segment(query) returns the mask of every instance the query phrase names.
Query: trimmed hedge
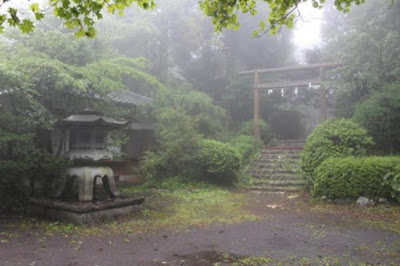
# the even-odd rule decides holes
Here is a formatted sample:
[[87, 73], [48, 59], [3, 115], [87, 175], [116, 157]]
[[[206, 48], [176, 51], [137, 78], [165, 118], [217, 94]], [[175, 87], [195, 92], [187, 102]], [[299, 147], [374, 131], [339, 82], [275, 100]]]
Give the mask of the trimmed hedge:
[[239, 152], [229, 144], [214, 140], [210, 139], [202, 140], [200, 154], [200, 166], [202, 169], [204, 174], [204, 178], [211, 182], [216, 183], [221, 183], [232, 184], [236, 180], [237, 174], [239, 170], [241, 165], [241, 161]]
[[315, 177], [314, 173], [315, 169], [326, 159], [332, 157], [337, 157], [342, 158], [348, 156], [365, 156], [370, 148], [373, 144], [372, 138], [368, 136], [366, 130], [350, 120], [341, 118], [343, 119], [334, 119], [328, 120], [318, 126], [309, 136], [307, 140], [303, 151], [300, 164], [303, 176], [307, 179], [311, 186], [314, 182]]
[[389, 173], [400, 173], [400, 157], [381, 157], [376, 156], [372, 157], [361, 157], [331, 158], [326, 160], [316, 169], [315, 174], [316, 178], [312, 192], [314, 196], [325, 196], [330, 199], [355, 198], [362, 196], [370, 198], [375, 198], [383, 197], [389, 199], [392, 197], [392, 187], [387, 184], [384, 180], [385, 175]]

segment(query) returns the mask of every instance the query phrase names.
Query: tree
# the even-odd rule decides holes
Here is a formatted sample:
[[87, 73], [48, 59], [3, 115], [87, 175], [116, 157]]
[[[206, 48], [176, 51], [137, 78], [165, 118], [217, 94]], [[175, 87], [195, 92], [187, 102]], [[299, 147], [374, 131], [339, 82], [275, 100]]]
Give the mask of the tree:
[[[347, 17], [340, 17], [337, 11], [331, 9], [328, 14], [328, 18], [323, 31], [326, 40], [325, 61], [336, 61], [343, 64], [334, 70], [334, 73], [337, 78], [327, 83], [332, 88], [335, 94], [337, 114], [347, 117], [352, 117], [356, 104], [366, 99], [371, 94], [377, 91], [381, 91], [389, 84], [400, 81], [400, 64], [398, 59], [400, 56], [400, 21], [398, 15], [400, 11], [400, 2], [396, 1], [391, 6], [389, 3], [385, 5], [380, 1], [371, 0], [364, 5], [354, 9]], [[337, 17], [332, 21], [331, 17]]]
[[[136, 3], [141, 9], [154, 9], [156, 5], [155, 0], [48, 0], [50, 5], [54, 10], [54, 15], [64, 20], [67, 28], [79, 30], [75, 33], [79, 37], [85, 36], [90, 37], [94, 37], [96, 33], [94, 28], [95, 20], [103, 18], [103, 11], [106, 10], [111, 13], [123, 14], [124, 9]], [[199, 4], [204, 13], [212, 19], [216, 31], [221, 31], [226, 28], [239, 28], [238, 14], [241, 13], [256, 15], [258, 9], [257, 4], [257, 0], [229, 0], [225, 1], [211, 0], [200, 0]], [[260, 31], [270, 30], [273, 34], [277, 32], [281, 26], [293, 27], [296, 9], [298, 5], [308, 0], [262, 0], [259, 2], [268, 2], [271, 11], [267, 19], [260, 22]], [[31, 18], [21, 18], [18, 8], [10, 7], [5, 14], [0, 15], [0, 31], [4, 28], [3, 24], [7, 21], [10, 26], [17, 27], [23, 32], [28, 33], [32, 31], [34, 26], [33, 22]], [[339, 10], [347, 13], [353, 4], [359, 5], [366, 0], [335, 0], [335, 7]], [[40, 20], [45, 16], [45, 12], [41, 9], [37, 3], [32, 3], [29, 8], [35, 20]], [[311, 0], [314, 8], [322, 8], [326, 0]], [[13, 1], [7, 0], [0, 0], [1, 6], [6, 3]], [[255, 31], [256, 36], [259, 31]], [[266, 27], [269, 22], [269, 28]]]
[[367, 99], [356, 106], [355, 111], [354, 120], [367, 129], [369, 134], [374, 137], [377, 150], [393, 155], [395, 152], [397, 155], [400, 151], [400, 83], [393, 83], [388, 85], [381, 91], [377, 91], [371, 94]]
[[[125, 80], [133, 79], [139, 84], [143, 83], [152, 88], [163, 87], [152, 75], [146, 73], [149, 63], [144, 58], [125, 58], [110, 50], [106, 45], [96, 50], [99, 54], [81, 54], [81, 51], [86, 51], [95, 43], [82, 39], [76, 39], [70, 34], [65, 34], [55, 31], [42, 33], [37, 31], [30, 36], [20, 34], [8, 36], [0, 41], [0, 81], [2, 85], [0, 89], [0, 157], [12, 158], [19, 157], [20, 150], [28, 150], [28, 143], [50, 151], [49, 133], [55, 121], [85, 107], [85, 101], [104, 95], [113, 90], [127, 88], [124, 84]], [[57, 36], [57, 38], [42, 41], [47, 34]]]
[[322, 31], [325, 44], [320, 51], [322, 55], [323, 61], [335, 61], [343, 63], [332, 71], [334, 79], [327, 81], [325, 85], [332, 89], [335, 99], [336, 115], [344, 117], [351, 117], [367, 130], [369, 134], [373, 137], [376, 144], [375, 149], [380, 153], [394, 154], [399, 152], [399, 136], [400, 112], [399, 105], [400, 63], [398, 59], [400, 55], [400, 1], [384, 4], [378, 0], [371, 0], [361, 6], [353, 9], [347, 17], [342, 15], [330, 5], [324, 11], [324, 21]]
[[[200, 0], [200, 6], [207, 15], [211, 17], [212, 21], [215, 26], [216, 31], [220, 31], [226, 28], [238, 28], [240, 24], [238, 20], [238, 13], [248, 13], [254, 16], [258, 11], [257, 2], [267, 2], [271, 11], [270, 12], [266, 21], [260, 21], [260, 31], [271, 31], [271, 33], [277, 33], [281, 26], [287, 26], [288, 28], [292, 28], [294, 24], [295, 15], [298, 5], [308, 0], [264, 0], [260, 1], [254, 0], [230, 0], [226, 1], [210, 0]], [[339, 11], [348, 12], [352, 4], [358, 5], [364, 2], [366, 0], [335, 0], [335, 6]], [[322, 8], [326, 0], [311, 0], [314, 8]], [[254, 35], [259, 35], [259, 31], [255, 30]], [[269, 23], [269, 28], [266, 27]]]

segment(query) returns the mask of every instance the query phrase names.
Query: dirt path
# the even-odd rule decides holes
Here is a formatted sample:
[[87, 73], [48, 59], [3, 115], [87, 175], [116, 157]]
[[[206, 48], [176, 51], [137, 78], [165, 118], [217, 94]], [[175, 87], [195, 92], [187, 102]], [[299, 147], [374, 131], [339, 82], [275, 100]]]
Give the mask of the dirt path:
[[110, 236], [74, 237], [57, 234], [44, 236], [40, 231], [32, 231], [24, 232], [6, 242], [0, 244], [0, 265], [214, 265], [230, 265], [235, 263], [239, 265], [273, 265], [280, 264], [312, 265], [342, 263], [346, 265], [350, 262], [377, 265], [400, 265], [400, 233], [369, 225], [365, 221], [382, 216], [382, 220], [397, 219], [386, 212], [366, 209], [362, 210], [354, 206], [342, 206], [320, 205], [315, 209], [307, 196], [287, 194], [253, 194], [254, 203], [249, 207], [263, 219], [231, 225], [216, 225], [205, 228], [196, 227], [181, 231], [162, 231], [137, 235], [118, 235]]

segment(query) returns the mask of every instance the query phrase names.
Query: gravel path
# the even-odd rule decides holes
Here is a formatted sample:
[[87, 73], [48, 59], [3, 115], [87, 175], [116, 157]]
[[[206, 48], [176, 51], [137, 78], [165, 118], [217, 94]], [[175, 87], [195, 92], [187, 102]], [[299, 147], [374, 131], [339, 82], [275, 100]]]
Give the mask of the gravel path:
[[21, 234], [5, 243], [0, 243], [0, 265], [143, 265], [212, 265], [219, 262], [215, 265], [230, 265], [247, 257], [268, 257], [273, 259], [270, 265], [275, 265], [279, 260], [284, 265], [290, 264], [305, 265], [329, 263], [363, 263], [375, 265], [400, 265], [400, 234], [390, 231], [368, 226], [361, 222], [366, 216], [358, 213], [357, 207], [346, 207], [344, 212], [311, 212], [309, 203], [303, 203], [310, 199], [303, 196], [288, 194], [254, 194], [253, 211], [264, 217], [260, 220], [230, 225], [216, 225], [205, 228], [190, 228], [181, 232], [162, 231], [138, 235], [95, 236], [78, 239], [60, 235], [44, 236], [34, 230]]

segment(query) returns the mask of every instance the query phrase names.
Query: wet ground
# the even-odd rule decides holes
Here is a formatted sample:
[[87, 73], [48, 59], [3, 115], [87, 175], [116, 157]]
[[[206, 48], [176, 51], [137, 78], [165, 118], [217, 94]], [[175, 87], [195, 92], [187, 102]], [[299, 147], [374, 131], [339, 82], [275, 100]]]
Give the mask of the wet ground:
[[[209, 226], [190, 227], [177, 230], [157, 230], [153, 232], [136, 234], [111, 234], [92, 236], [75, 236], [64, 234], [44, 234], [38, 229], [29, 230], [7, 229], [8, 238], [3, 237], [0, 246], [0, 265], [211, 265], [347, 265], [351, 264], [370, 265], [400, 265], [400, 232], [395, 225], [399, 222], [400, 213], [399, 207], [387, 206], [361, 207], [353, 205], [340, 205], [316, 203], [307, 195], [276, 193], [263, 193], [243, 192], [251, 194], [252, 202], [246, 207], [261, 218], [254, 221], [247, 221], [230, 225], [216, 224]], [[3, 222], [17, 218], [3, 217]]]

